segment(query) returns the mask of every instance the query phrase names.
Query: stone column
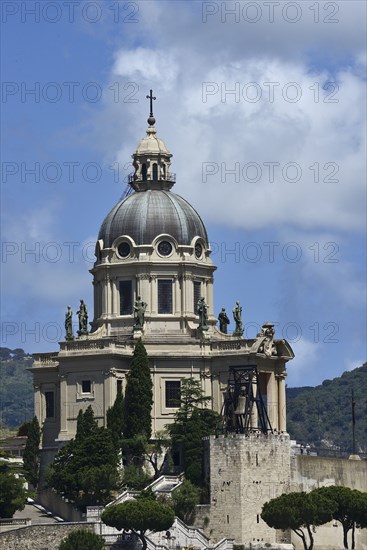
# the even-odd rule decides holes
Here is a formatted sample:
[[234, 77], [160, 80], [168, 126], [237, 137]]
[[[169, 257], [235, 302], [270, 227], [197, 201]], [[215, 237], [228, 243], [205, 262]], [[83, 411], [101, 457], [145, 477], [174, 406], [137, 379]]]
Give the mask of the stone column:
[[278, 420], [279, 431], [286, 432], [286, 390], [285, 383], [286, 373], [284, 372], [276, 375], [278, 386], [278, 414], [279, 422]]
[[107, 302], [107, 315], [108, 317], [111, 315], [112, 309], [112, 303], [111, 288], [111, 284], [110, 275], [107, 271], [106, 276], [106, 282]]
[[151, 304], [149, 303], [150, 297], [150, 292], [149, 283], [150, 275], [146, 274], [139, 274], [136, 276], [137, 280], [137, 296], [139, 296], [140, 294], [141, 299], [148, 304], [147, 311], [151, 311]]
[[185, 314], [186, 316], [186, 295], [187, 291], [186, 286], [187, 281], [186, 280], [186, 275], [182, 275], [181, 280], [181, 309], [183, 317]]
[[209, 305], [209, 313], [210, 315], [214, 315], [213, 293], [213, 284], [214, 280], [212, 277], [207, 279], [207, 287], [206, 298], [207, 302]]
[[39, 384], [35, 384], [33, 385], [34, 391], [34, 410], [40, 424], [41, 425], [43, 421], [42, 414], [41, 397], [40, 390], [40, 386]]
[[193, 299], [194, 301], [193, 294], [193, 279], [192, 275], [185, 275], [184, 277], [185, 295], [185, 306], [184, 313], [187, 315], [193, 314], [191, 313], [196, 313], [196, 311], [193, 311]]
[[180, 315], [181, 311], [181, 305], [180, 286], [180, 282], [178, 276], [179, 275], [173, 275], [173, 284], [174, 290], [173, 288], [174, 296], [174, 307], [173, 311], [175, 315]]
[[60, 373], [59, 377], [60, 381], [60, 401], [59, 405], [60, 415], [60, 432], [57, 438], [63, 440], [67, 439], [68, 432], [67, 417], [67, 409], [68, 405], [67, 398], [67, 379], [66, 375], [61, 375]]
[[155, 275], [151, 275], [150, 278], [150, 301], [149, 308], [151, 312], [152, 315], [156, 315], [158, 311], [158, 301], [157, 280], [157, 276]]
[[95, 321], [99, 316], [98, 305], [98, 282], [95, 280], [94, 279], [92, 283], [93, 285], [94, 306], [94, 317]]
[[[250, 423], [251, 427], [255, 429], [258, 428], [258, 413], [256, 403], [254, 402], [251, 414], [251, 418]], [[258, 392], [258, 388], [257, 384], [253, 382], [252, 387], [255, 400], [257, 397]]]
[[102, 318], [107, 316], [108, 306], [108, 296], [107, 277], [107, 273], [104, 278], [101, 282], [102, 288], [102, 307], [101, 314]]
[[111, 290], [111, 313], [114, 317], [115, 316], [119, 315], [119, 309], [118, 305], [119, 300], [118, 299], [119, 297], [117, 285], [117, 279], [118, 278], [114, 277], [111, 280], [110, 284]]
[[101, 281], [97, 281], [95, 286], [96, 288], [96, 319], [100, 317], [102, 314], [102, 283]]
[[274, 372], [270, 372], [267, 387], [267, 410], [270, 422], [272, 428], [277, 430], [279, 429], [278, 416], [278, 394], [276, 381]]
[[201, 381], [201, 387], [203, 391], [203, 395], [209, 396], [212, 397], [212, 391], [211, 376], [210, 367], [207, 368], [203, 367], [206, 369], [201, 371], [200, 375]]

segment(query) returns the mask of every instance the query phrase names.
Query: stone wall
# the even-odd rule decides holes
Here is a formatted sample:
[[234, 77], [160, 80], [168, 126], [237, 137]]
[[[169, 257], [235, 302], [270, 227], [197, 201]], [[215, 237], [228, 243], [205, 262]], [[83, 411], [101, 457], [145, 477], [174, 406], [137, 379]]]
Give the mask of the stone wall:
[[363, 460], [350, 460], [341, 458], [313, 456], [307, 455], [293, 455], [291, 462], [291, 484], [292, 490], [299, 490], [308, 492], [316, 488], [324, 486], [333, 485], [343, 486], [362, 491], [367, 491], [367, 461]]
[[[211, 537], [212, 543], [224, 537], [235, 538], [235, 543], [246, 545], [288, 543], [292, 542], [297, 549], [303, 548], [301, 539], [291, 531], [283, 532], [269, 528], [260, 516], [263, 504], [285, 492], [298, 491], [308, 492], [318, 487], [332, 485], [343, 486], [367, 492], [367, 461], [291, 454], [289, 436], [285, 434], [268, 435], [254, 434], [248, 436], [236, 434], [226, 436], [212, 437], [206, 439], [207, 455], [205, 462], [207, 466], [207, 475], [210, 479], [210, 510], [205, 507], [205, 515], [210, 517], [209, 525], [203, 525], [204, 511], [198, 514], [196, 526], [204, 529], [206, 535]], [[323, 526], [317, 527], [314, 533], [315, 548], [325, 550], [343, 549], [343, 540], [341, 523], [332, 522]], [[367, 530], [356, 530], [356, 549], [367, 550]]]
[[84, 514], [75, 506], [67, 501], [57, 493], [51, 489], [46, 489], [39, 491], [37, 497], [37, 501], [54, 515], [63, 519], [69, 522], [81, 522], [86, 521], [86, 514]]
[[54, 524], [49, 524], [30, 526], [9, 531], [4, 533], [0, 533], [0, 550], [58, 550], [61, 541], [72, 531], [83, 528], [94, 532], [95, 528], [95, 524], [89, 523], [79, 524], [81, 523], [56, 523]]
[[[316, 488], [330, 485], [343, 486], [367, 492], [367, 461], [302, 455], [294, 455], [291, 460], [291, 490], [308, 492]], [[335, 521], [316, 528], [314, 535], [315, 539], [315, 548], [319, 548], [323, 550], [343, 549], [343, 532], [341, 524]], [[356, 530], [356, 548], [359, 550], [367, 550], [367, 529], [363, 530]], [[299, 537], [292, 533], [292, 541], [297, 549], [302, 549], [303, 546]]]
[[270, 499], [290, 490], [290, 440], [287, 434], [271, 434], [266, 436], [260, 433], [247, 436], [240, 434], [232, 434], [227, 436], [211, 437], [207, 439], [209, 461], [211, 494], [210, 499], [211, 508], [210, 515], [210, 521], [206, 531], [214, 541], [225, 537], [234, 538], [236, 544], [244, 544], [288, 542], [288, 535], [280, 533], [278, 537], [276, 531], [268, 527], [260, 516], [263, 504]]

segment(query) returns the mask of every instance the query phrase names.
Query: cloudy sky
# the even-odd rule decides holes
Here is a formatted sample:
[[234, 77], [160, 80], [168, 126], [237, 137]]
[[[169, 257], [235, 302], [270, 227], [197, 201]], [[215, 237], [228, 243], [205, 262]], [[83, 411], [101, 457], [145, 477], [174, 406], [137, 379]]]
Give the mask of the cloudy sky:
[[174, 191], [186, 198], [200, 213], [207, 226], [216, 266], [214, 310], [232, 309], [236, 300], [242, 301], [246, 337], [253, 337], [263, 322], [274, 321], [278, 337], [288, 338], [297, 356], [288, 367], [288, 386], [314, 385], [361, 365], [366, 355], [366, 177], [365, 87], [366, 47], [366, 2], [296, 2], [104, 1], [36, 2], [2, 1], [2, 271], [2, 346], [23, 348], [29, 352], [57, 350], [63, 335], [64, 314], [68, 303], [75, 309], [82, 297], [92, 309], [91, 269], [96, 237], [104, 216], [123, 194], [134, 148], [144, 135], [149, 106], [145, 97], [152, 87], [157, 131], [173, 154], [172, 170], [178, 174]]

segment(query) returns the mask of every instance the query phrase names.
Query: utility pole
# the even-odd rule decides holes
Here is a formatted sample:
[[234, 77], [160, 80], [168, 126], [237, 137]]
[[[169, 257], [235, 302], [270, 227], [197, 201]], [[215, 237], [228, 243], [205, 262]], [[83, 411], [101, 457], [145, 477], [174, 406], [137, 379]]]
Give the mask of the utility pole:
[[352, 388], [352, 454], [354, 455], [356, 454], [355, 437], [355, 404], [354, 395], [354, 391]]

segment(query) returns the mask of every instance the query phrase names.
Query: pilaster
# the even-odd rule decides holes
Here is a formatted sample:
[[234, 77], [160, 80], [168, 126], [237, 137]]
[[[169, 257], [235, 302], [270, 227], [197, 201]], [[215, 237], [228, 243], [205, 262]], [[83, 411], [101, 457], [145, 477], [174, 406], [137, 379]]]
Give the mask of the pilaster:
[[286, 432], [286, 388], [285, 384], [286, 372], [280, 373], [276, 375], [277, 382], [278, 386], [278, 421], [279, 431]]
[[59, 406], [60, 414], [60, 431], [58, 437], [59, 440], [70, 439], [67, 437], [68, 433], [67, 412], [68, 403], [67, 396], [67, 379], [66, 375], [61, 375], [60, 373], [59, 377], [60, 383], [60, 402]]

